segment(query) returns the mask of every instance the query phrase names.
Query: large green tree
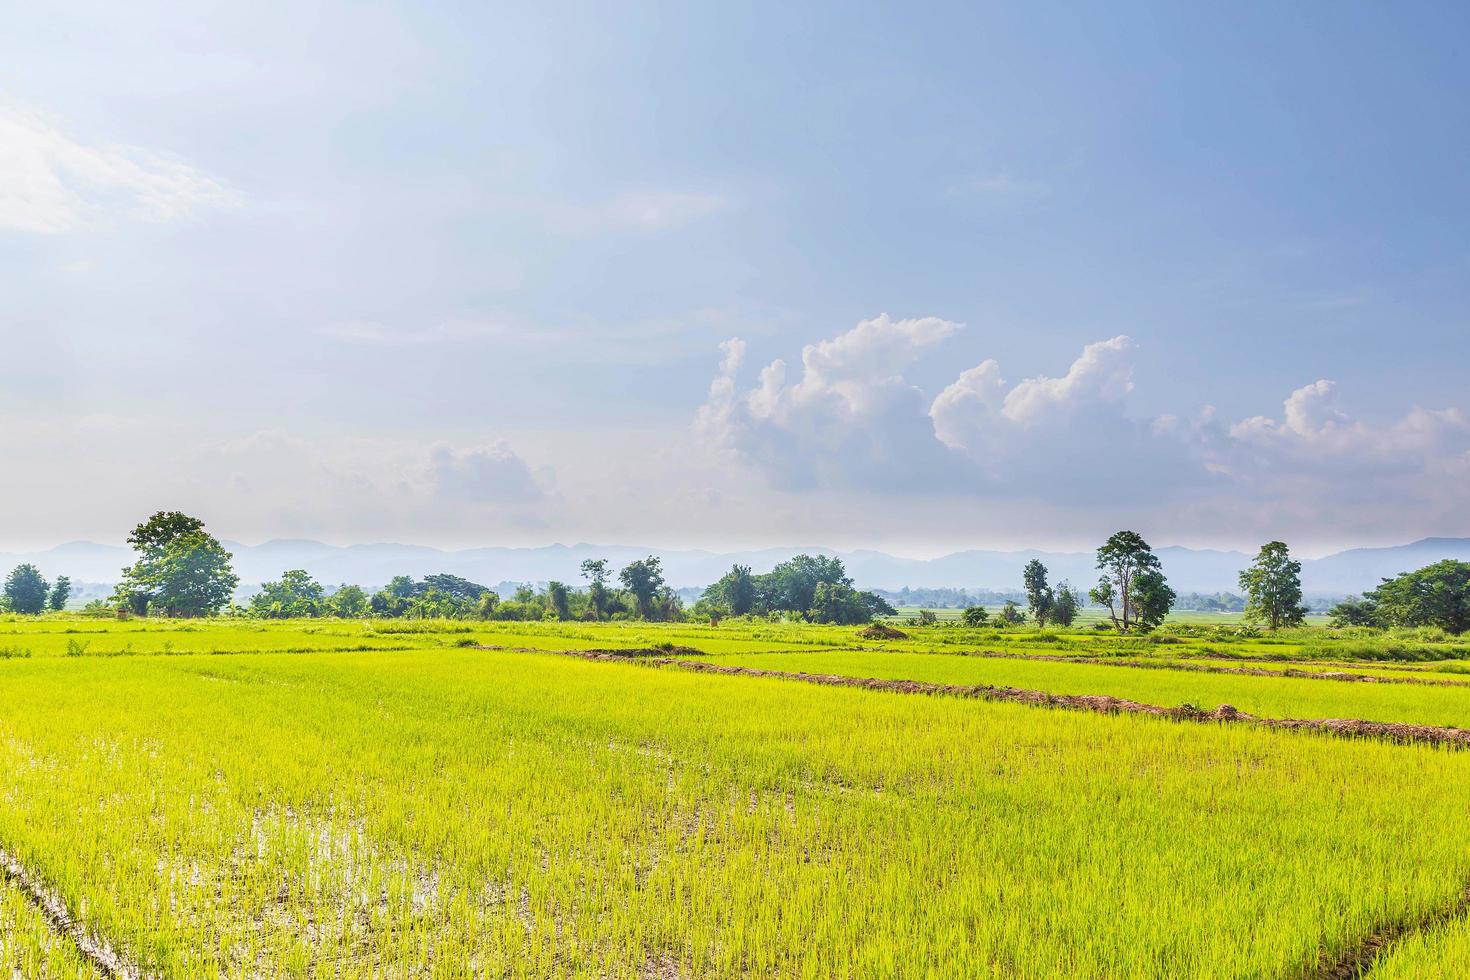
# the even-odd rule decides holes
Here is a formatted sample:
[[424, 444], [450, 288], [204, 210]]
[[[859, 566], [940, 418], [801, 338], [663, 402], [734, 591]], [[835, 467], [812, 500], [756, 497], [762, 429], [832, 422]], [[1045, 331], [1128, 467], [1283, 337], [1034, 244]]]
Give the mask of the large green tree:
[[357, 618], [366, 615], [369, 610], [369, 597], [364, 589], [354, 584], [344, 584], [326, 598], [327, 610], [330, 615], [340, 618]]
[[842, 561], [835, 557], [800, 554], [775, 566], [769, 574], [758, 577], [758, 589], [767, 608], [803, 614], [812, 607], [817, 587], [822, 584], [852, 586], [852, 580], [847, 576]]
[[611, 576], [607, 559], [587, 559], [582, 562], [580, 567], [581, 575], [589, 581], [588, 599], [594, 618], [600, 620], [606, 617], [610, 609], [610, 594], [606, 584]]
[[1081, 597], [1067, 581], [1063, 581], [1056, 587], [1054, 601], [1050, 610], [1050, 621], [1055, 625], [1063, 627], [1070, 627], [1077, 617], [1081, 604]]
[[1302, 604], [1301, 563], [1293, 559], [1286, 544], [1279, 541], [1272, 541], [1262, 546], [1250, 567], [1239, 573], [1239, 584], [1246, 596], [1245, 615], [1249, 622], [1264, 622], [1273, 632], [1285, 626], [1301, 625], [1308, 610]]
[[1160, 561], [1140, 534], [1133, 531], [1120, 531], [1111, 536], [1097, 551], [1097, 567], [1104, 573], [1098, 585], [1088, 595], [1098, 604], [1107, 606], [1115, 627], [1124, 631], [1136, 628], [1149, 629], [1162, 622], [1172, 605], [1175, 595], [1163, 576]]
[[812, 605], [807, 613], [807, 618], [813, 622], [851, 625], [869, 622], [873, 617], [873, 610], [870, 606], [870, 597], [877, 598], [871, 593], [859, 592], [847, 584], [821, 582], [816, 587]]
[[1447, 559], [1384, 581], [1379, 587], [1364, 595], [1365, 602], [1369, 603], [1375, 624], [1383, 626], [1433, 626], [1458, 635], [1470, 628], [1470, 563]]
[[179, 512], [159, 512], [135, 528], [127, 540], [140, 555], [133, 565], [125, 569], [114, 598], [138, 614], [173, 616], [202, 616], [216, 613], [228, 604], [239, 581], [231, 567], [231, 556], [214, 537], [206, 532], [202, 521]]
[[58, 576], [53, 584], [47, 600], [49, 608], [54, 611], [60, 611], [64, 610], [71, 594], [71, 579], [67, 576]]
[[645, 618], [650, 618], [661, 589], [665, 586], [660, 559], [654, 555], [645, 559], [632, 561], [619, 572], [619, 579], [634, 599], [638, 615]]
[[26, 563], [18, 566], [9, 573], [4, 583], [4, 595], [8, 609], [13, 612], [24, 614], [37, 614], [44, 611], [49, 593], [48, 584], [36, 566]]
[[1028, 602], [1028, 607], [1032, 617], [1039, 627], [1045, 627], [1055, 602], [1055, 594], [1047, 582], [1048, 572], [1043, 563], [1036, 559], [1031, 559], [1023, 569], [1023, 582]]
[[263, 583], [258, 593], [251, 598], [249, 606], [251, 614], [265, 618], [292, 618], [315, 617], [326, 611], [327, 604], [323, 587], [305, 570], [295, 569], [284, 572], [279, 580]]
[[756, 579], [750, 567], [736, 564], [719, 580], [707, 589], [705, 595], [714, 605], [726, 609], [732, 615], [744, 615], [755, 611], [758, 594]]

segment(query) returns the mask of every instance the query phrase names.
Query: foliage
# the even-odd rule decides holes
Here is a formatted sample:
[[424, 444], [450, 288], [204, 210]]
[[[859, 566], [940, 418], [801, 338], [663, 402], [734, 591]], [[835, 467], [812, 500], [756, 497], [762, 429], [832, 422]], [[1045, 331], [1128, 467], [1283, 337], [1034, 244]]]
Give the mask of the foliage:
[[115, 600], [134, 613], [192, 617], [213, 614], [228, 605], [239, 580], [231, 568], [230, 555], [217, 540], [206, 532], [202, 521], [179, 512], [159, 512], [133, 530], [127, 540], [139, 554], [138, 560], [126, 569], [114, 595]]
[[1166, 617], [1175, 597], [1173, 590], [1169, 588], [1162, 573], [1159, 560], [1141, 535], [1133, 531], [1121, 531], [1112, 535], [1097, 551], [1097, 568], [1103, 570], [1103, 577], [1089, 595], [1097, 604], [1106, 606], [1115, 627], [1124, 632], [1134, 628], [1149, 629], [1158, 625]]
[[1023, 624], [1026, 619], [1025, 615], [1014, 602], [1008, 600], [997, 614], [998, 621], [1004, 626], [1014, 626]]
[[872, 616], [870, 610], [861, 593], [845, 583], [818, 583], [807, 617], [810, 622], [852, 625], [870, 622]]
[[1279, 541], [1272, 541], [1262, 546], [1250, 567], [1239, 574], [1239, 583], [1246, 596], [1245, 615], [1248, 622], [1264, 622], [1272, 631], [1299, 625], [1304, 621], [1307, 610], [1302, 604], [1301, 563], [1291, 558], [1287, 545]]
[[645, 618], [654, 618], [655, 600], [660, 590], [666, 587], [662, 571], [661, 560], [654, 555], [645, 559], [632, 561], [619, 572], [619, 579], [633, 597], [638, 614]]
[[965, 626], [970, 627], [980, 627], [985, 625], [989, 617], [986, 609], [982, 606], [975, 605], [964, 608], [962, 615], [962, 620]]
[[1032, 618], [1039, 627], [1044, 627], [1055, 603], [1055, 595], [1047, 581], [1047, 569], [1038, 559], [1029, 560], [1023, 570], [1023, 581], [1029, 609]]
[[53, 611], [59, 612], [64, 610], [70, 598], [72, 587], [70, 577], [62, 575], [57, 577], [53, 584], [47, 600], [48, 607]]
[[1377, 623], [1377, 614], [1376, 605], [1372, 600], [1350, 596], [1329, 609], [1330, 624], [1336, 627], [1371, 627]]
[[1054, 625], [1065, 628], [1073, 625], [1082, 605], [1082, 597], [1068, 582], [1064, 581], [1056, 587], [1053, 603], [1050, 609], [1050, 619]]
[[11, 571], [5, 580], [3, 593], [6, 607], [9, 611], [28, 615], [41, 613], [45, 610], [49, 591], [49, 585], [34, 564], [25, 563], [18, 566]]
[[705, 594], [714, 604], [727, 610], [730, 615], [746, 615], [755, 610], [758, 596], [757, 584], [750, 567], [736, 564], [720, 579], [708, 588]]
[[296, 618], [317, 616], [325, 613], [328, 608], [323, 587], [304, 570], [296, 569], [284, 572], [280, 580], [263, 583], [258, 593], [251, 598], [248, 608], [252, 615], [267, 618]]
[[340, 618], [359, 618], [366, 615], [369, 610], [370, 598], [364, 589], [354, 584], [343, 584], [326, 599], [326, 608], [330, 615]]
[[583, 577], [589, 580], [589, 602], [594, 619], [603, 619], [611, 612], [607, 584], [610, 574], [608, 563], [605, 559], [587, 559], [582, 562], [580, 568]]
[[1470, 629], [1470, 563], [1453, 560], [1444, 560], [1385, 581], [1377, 588], [1364, 595], [1364, 600], [1372, 605], [1374, 623], [1388, 627], [1434, 626], [1456, 635]]

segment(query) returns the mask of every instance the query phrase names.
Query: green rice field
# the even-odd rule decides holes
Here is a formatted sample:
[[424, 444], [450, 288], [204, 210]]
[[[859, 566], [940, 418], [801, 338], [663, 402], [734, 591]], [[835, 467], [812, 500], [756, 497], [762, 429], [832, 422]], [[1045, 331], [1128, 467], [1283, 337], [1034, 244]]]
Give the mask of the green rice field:
[[[0, 617], [0, 848], [140, 977], [1188, 977], [1462, 976], [1470, 944], [1464, 914], [1470, 843], [1459, 830], [1470, 802], [1470, 753], [1448, 747], [811, 684], [659, 666], [649, 654], [774, 670], [1121, 697], [1161, 706], [1227, 704], [1267, 718], [1344, 718], [1470, 728], [1470, 678], [1457, 673], [1464, 646], [1441, 636], [1337, 635], [1319, 626], [1275, 637], [1197, 627], [1133, 638], [1084, 628], [1052, 633], [924, 627], [893, 641], [862, 637], [857, 628], [781, 623], [649, 624], [88, 619]], [[0, 977], [103, 977], [14, 876], [0, 876]], [[1286, 668], [1449, 683], [1386, 683], [1281, 676]], [[594, 661], [560, 651], [634, 650], [644, 655]], [[1176, 669], [1192, 665], [1265, 668], [1272, 676]]]

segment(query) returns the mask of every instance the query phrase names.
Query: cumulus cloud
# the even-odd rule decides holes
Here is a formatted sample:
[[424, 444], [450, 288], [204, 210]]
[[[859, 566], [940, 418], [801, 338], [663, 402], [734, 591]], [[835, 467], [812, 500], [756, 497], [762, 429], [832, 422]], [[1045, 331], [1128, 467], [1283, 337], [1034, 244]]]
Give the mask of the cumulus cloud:
[[165, 222], [184, 217], [203, 208], [235, 204], [238, 196], [214, 178], [182, 162], [136, 147], [117, 145], [91, 145], [72, 138], [39, 113], [14, 104], [0, 104], [0, 228], [35, 233], [52, 234], [77, 230], [111, 215], [153, 222]]
[[899, 320], [882, 315], [803, 350], [799, 372], [773, 359], [743, 388], [740, 377], [746, 347], [736, 338], [722, 344], [722, 364], [696, 419], [696, 430], [778, 488], [916, 492], [1033, 500], [1048, 505], [1170, 507], [1174, 513], [1232, 513], [1235, 521], [1271, 525], [1273, 515], [1301, 515], [1303, 508], [1348, 515], [1408, 507], [1442, 521], [1463, 510], [1462, 482], [1470, 472], [1470, 417], [1457, 408], [1415, 408], [1382, 422], [1356, 417], [1340, 403], [1338, 385], [1327, 379], [1303, 386], [1286, 397], [1279, 417], [1255, 416], [1228, 425], [1208, 406], [1143, 419], [1128, 413], [1128, 397], [1134, 388], [1133, 343], [1126, 335], [1091, 343], [1058, 376], [1038, 375], [1009, 384], [993, 358], [964, 370], [930, 400], [903, 376], [904, 369], [960, 330], [957, 324], [934, 318]]
[[1235, 449], [1234, 469], [1244, 474], [1264, 468], [1279, 472], [1339, 474], [1345, 470], [1366, 474], [1407, 474], [1460, 466], [1470, 455], [1470, 418], [1457, 408], [1429, 409], [1415, 406], [1399, 418], [1378, 425], [1350, 416], [1341, 406], [1337, 383], [1323, 379], [1296, 389], [1285, 400], [1280, 420], [1257, 415], [1230, 426], [1229, 433]]
[[1023, 381], [1006, 395], [1002, 413], [1010, 420], [1025, 425], [1067, 417], [1081, 408], [1118, 402], [1133, 389], [1131, 356], [1134, 346], [1128, 336], [1120, 335], [1105, 341], [1088, 344], [1063, 378], [1040, 377]]
[[948, 461], [925, 416], [923, 393], [904, 379], [902, 370], [923, 352], [961, 329], [958, 324], [932, 317], [896, 321], [884, 313], [832, 338], [804, 347], [799, 378], [791, 381], [785, 360], [776, 359], [760, 370], [756, 385], [741, 395], [736, 378], [744, 356], [744, 343], [736, 338], [722, 344], [722, 366], [696, 419], [696, 429], [711, 443], [756, 461], [777, 485], [790, 488], [833, 485], [898, 486], [929, 478]]
[[1071, 500], [1127, 484], [1136, 497], [1209, 477], [1204, 465], [1192, 457], [1176, 430], [1127, 417], [1123, 401], [1132, 388], [1132, 342], [1124, 335], [1086, 346], [1061, 377], [1037, 376], [1008, 387], [997, 362], [989, 359], [965, 371], [931, 400], [903, 377], [903, 369], [961, 329], [958, 324], [932, 317], [896, 321], [884, 314], [803, 350], [800, 377], [791, 381], [784, 360], [775, 360], [762, 369], [754, 386], [742, 393], [730, 364], [723, 366], [695, 423], [713, 441], [760, 467], [776, 485], [786, 487], [839, 486], [1021, 494]]

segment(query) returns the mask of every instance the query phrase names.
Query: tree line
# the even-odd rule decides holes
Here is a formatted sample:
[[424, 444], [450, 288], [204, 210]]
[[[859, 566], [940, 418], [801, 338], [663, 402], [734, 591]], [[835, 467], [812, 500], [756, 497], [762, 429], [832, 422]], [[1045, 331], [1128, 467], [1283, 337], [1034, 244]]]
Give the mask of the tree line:
[[[737, 563], [688, 608], [666, 580], [658, 556], [632, 561], [615, 573], [606, 560], [590, 559], [581, 564], [582, 586], [551, 581], [542, 589], [522, 585], [508, 600], [488, 588], [455, 575], [397, 576], [375, 593], [345, 583], [330, 592], [303, 569], [291, 570], [260, 588], [244, 607], [232, 604], [239, 582], [229, 554], [199, 519], [177, 512], [159, 512], [134, 528], [127, 539], [137, 554], [108, 602], [96, 601], [97, 611], [115, 609], [125, 614], [182, 617], [215, 615], [225, 611], [264, 618], [329, 617], [472, 618], [490, 620], [711, 620], [744, 616], [797, 618], [815, 623], [858, 624], [897, 612], [882, 594], [857, 589], [840, 558], [800, 554], [760, 575]], [[1379, 587], [1330, 609], [1332, 625], [1382, 628], [1431, 626], [1456, 634], [1470, 630], [1470, 563], [1446, 560], [1383, 581]], [[1110, 626], [1123, 632], [1149, 631], [1162, 623], [1177, 600], [1157, 556], [1138, 531], [1119, 531], [1095, 552], [1100, 578], [1085, 597], [1106, 612]], [[1282, 541], [1263, 544], [1250, 566], [1238, 574], [1246, 618], [1275, 630], [1302, 624], [1307, 613], [1300, 580], [1301, 565]], [[1083, 594], [1066, 581], [1051, 585], [1046, 565], [1033, 558], [1022, 571], [1025, 611], [1010, 599], [993, 617], [982, 605], [967, 606], [961, 617], [965, 625], [1072, 626], [1085, 602]], [[9, 573], [0, 596], [0, 609], [25, 614], [64, 609], [72, 590], [66, 575], [49, 584], [33, 564], [22, 564]]]

